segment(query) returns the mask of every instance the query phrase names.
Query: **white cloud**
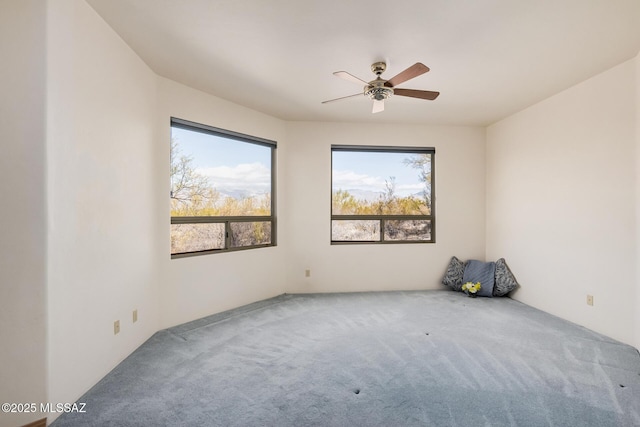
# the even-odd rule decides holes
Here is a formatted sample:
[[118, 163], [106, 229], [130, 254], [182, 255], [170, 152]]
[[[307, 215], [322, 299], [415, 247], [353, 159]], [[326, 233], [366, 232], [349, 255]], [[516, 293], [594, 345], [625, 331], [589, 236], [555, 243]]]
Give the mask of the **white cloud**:
[[416, 183], [414, 184], [400, 184], [396, 186], [396, 192], [400, 194], [416, 194], [414, 193], [422, 192], [425, 188], [425, 187], [424, 183]]
[[384, 191], [385, 187], [385, 183], [384, 179], [364, 174], [359, 174], [349, 170], [347, 171], [333, 170], [333, 187], [337, 189], [356, 189], [366, 191]]
[[[349, 170], [343, 171], [333, 170], [333, 185], [334, 189], [353, 190], [382, 193], [386, 191], [386, 186], [385, 179], [377, 176], [372, 176], [364, 174], [360, 174]], [[395, 193], [403, 197], [422, 192], [424, 189], [424, 184], [419, 182], [415, 183], [407, 183], [403, 184], [396, 181]]]
[[259, 163], [251, 163], [249, 164], [239, 164], [232, 167], [224, 166], [205, 168], [198, 168], [196, 172], [208, 177], [210, 184], [218, 190], [247, 191], [254, 193], [262, 193], [269, 190], [271, 183], [271, 175], [270, 170], [266, 165]]

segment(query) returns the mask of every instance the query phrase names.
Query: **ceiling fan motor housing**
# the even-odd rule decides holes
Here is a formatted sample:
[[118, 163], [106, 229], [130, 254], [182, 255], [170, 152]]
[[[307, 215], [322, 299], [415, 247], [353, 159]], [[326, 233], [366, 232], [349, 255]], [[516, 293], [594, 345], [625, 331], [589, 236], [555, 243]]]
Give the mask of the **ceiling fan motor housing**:
[[386, 63], [384, 62], [377, 62], [373, 64], [372, 64], [371, 68], [372, 72], [378, 76], [380, 76], [386, 69]]

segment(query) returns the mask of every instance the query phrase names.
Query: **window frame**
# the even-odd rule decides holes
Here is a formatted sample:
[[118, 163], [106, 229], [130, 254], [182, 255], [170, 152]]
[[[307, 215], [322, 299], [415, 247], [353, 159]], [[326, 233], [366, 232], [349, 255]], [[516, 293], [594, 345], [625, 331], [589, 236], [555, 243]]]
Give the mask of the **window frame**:
[[[329, 229], [331, 245], [389, 244], [436, 244], [435, 185], [435, 147], [385, 146], [355, 145], [349, 145], [331, 144], [331, 176], [330, 199], [330, 225]], [[387, 214], [353, 215], [333, 215], [333, 153], [336, 152], [367, 152], [390, 153], [425, 154], [431, 154], [431, 207], [429, 215], [393, 215]], [[351, 241], [339, 240], [333, 240], [333, 221], [340, 220], [375, 220], [379, 221], [379, 240], [355, 240]], [[431, 227], [429, 240], [385, 240], [384, 235], [384, 230], [385, 222], [391, 220], [426, 220], [430, 221]]]
[[[271, 173], [270, 215], [254, 216], [188, 216], [170, 217], [170, 224], [224, 224], [225, 228], [224, 248], [175, 253], [171, 253], [171, 259], [181, 258], [218, 253], [223, 253], [277, 246], [276, 192], [277, 162], [277, 142], [263, 138], [211, 126], [174, 117], [170, 117], [170, 129], [175, 128], [211, 135], [237, 141], [266, 147], [270, 149]], [[271, 243], [236, 247], [231, 247], [231, 224], [240, 222], [269, 222], [271, 226]]]

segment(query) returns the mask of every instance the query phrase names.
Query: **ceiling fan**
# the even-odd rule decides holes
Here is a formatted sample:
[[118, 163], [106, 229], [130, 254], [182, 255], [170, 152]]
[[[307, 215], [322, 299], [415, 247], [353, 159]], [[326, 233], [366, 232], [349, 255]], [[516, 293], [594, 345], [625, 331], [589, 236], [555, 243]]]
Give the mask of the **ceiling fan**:
[[373, 100], [373, 108], [372, 113], [377, 113], [384, 110], [384, 101], [393, 95], [403, 96], [429, 100], [433, 100], [437, 98], [440, 92], [409, 89], [396, 88], [397, 85], [428, 72], [429, 68], [423, 64], [418, 62], [388, 80], [381, 79], [381, 75], [386, 69], [386, 63], [382, 62], [377, 62], [371, 65], [372, 72], [378, 77], [370, 82], [367, 82], [345, 71], [339, 71], [332, 73], [336, 76], [358, 84], [365, 84], [363, 92], [322, 102], [323, 104], [358, 96], [366, 96]]

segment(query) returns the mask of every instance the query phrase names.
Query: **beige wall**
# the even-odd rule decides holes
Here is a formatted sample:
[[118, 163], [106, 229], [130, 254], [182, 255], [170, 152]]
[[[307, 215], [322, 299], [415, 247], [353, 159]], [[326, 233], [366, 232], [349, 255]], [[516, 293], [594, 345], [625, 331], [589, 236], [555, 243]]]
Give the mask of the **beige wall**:
[[157, 185], [157, 189], [165, 199], [159, 217], [165, 223], [160, 237], [163, 278], [160, 295], [161, 299], [162, 327], [168, 327], [284, 293], [285, 289], [285, 275], [283, 270], [286, 241], [279, 231], [277, 246], [253, 250], [176, 259], [170, 259], [169, 223], [169, 184], [168, 173], [169, 169], [170, 117], [175, 117], [276, 141], [278, 145], [277, 151], [277, 217], [280, 224], [287, 221], [286, 209], [282, 208], [287, 196], [286, 183], [284, 179], [287, 163], [283, 161], [287, 148], [284, 129], [284, 122], [193, 89], [163, 78], [159, 78], [159, 90], [158, 139], [156, 148], [161, 154], [162, 159], [157, 166], [164, 172]]
[[[636, 129], [634, 61], [629, 61], [490, 126], [487, 131], [487, 256], [491, 258], [505, 257], [522, 287], [514, 294], [514, 298], [627, 343], [636, 344], [634, 333], [637, 285], [637, 262], [635, 223], [636, 195], [635, 186], [637, 166], [635, 162]], [[594, 307], [586, 306], [586, 294], [594, 295]]]
[[[45, 110], [44, 106], [46, 70], [45, 39], [46, 4], [38, 0], [0, 2], [0, 70], [0, 195], [2, 199], [0, 211], [0, 402], [38, 402], [47, 400], [46, 387], [46, 215], [45, 173], [46, 169], [45, 144]], [[0, 412], [0, 427], [14, 427], [43, 417], [39, 414], [7, 414]]]
[[[289, 246], [285, 268], [287, 272], [287, 292], [351, 292], [355, 291], [441, 288], [439, 284], [451, 256], [484, 259], [484, 165], [485, 151], [484, 130], [480, 128], [362, 124], [312, 123], [287, 123], [287, 136], [289, 144], [285, 181], [288, 201], [284, 208], [290, 219], [282, 224]], [[435, 147], [435, 180], [436, 244], [411, 245], [330, 245], [331, 144], [358, 145], [387, 145]], [[305, 278], [305, 269], [311, 269], [311, 277]]]
[[[157, 330], [159, 325], [158, 304], [159, 260], [166, 255], [161, 236], [167, 226], [162, 214], [166, 202], [158, 190], [158, 182], [167, 178], [160, 157], [162, 143], [155, 134], [157, 78], [144, 63], [83, 0], [53, 0], [48, 3], [47, 36], [47, 112], [48, 276], [48, 350], [49, 402], [73, 402]], [[114, 335], [113, 322], [120, 319], [121, 333]], [[139, 319], [134, 325], [131, 317], [134, 309], [138, 309]]]

